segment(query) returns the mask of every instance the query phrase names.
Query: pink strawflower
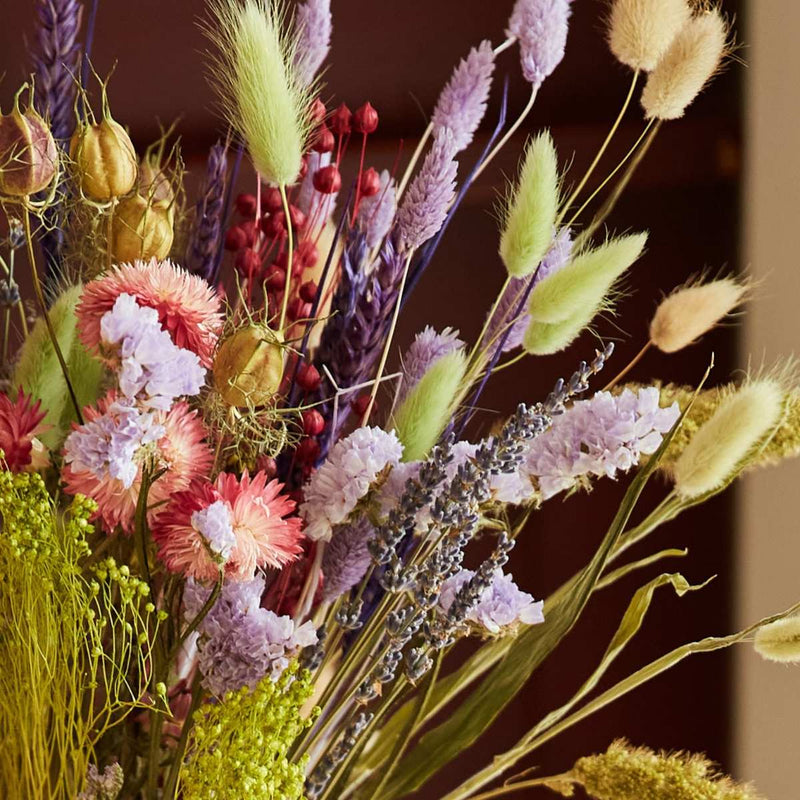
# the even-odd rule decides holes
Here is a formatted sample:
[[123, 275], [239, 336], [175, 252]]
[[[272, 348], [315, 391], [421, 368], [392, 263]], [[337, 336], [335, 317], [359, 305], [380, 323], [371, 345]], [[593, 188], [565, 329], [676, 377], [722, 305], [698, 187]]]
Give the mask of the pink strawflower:
[[33, 402], [32, 398], [24, 393], [20, 387], [15, 401], [4, 394], [0, 394], [0, 450], [2, 450], [2, 459], [7, 469], [13, 472], [36, 470], [46, 467], [49, 463], [46, 450], [37, 437], [47, 430], [50, 426], [41, 424], [47, 413], [41, 409], [41, 401]]
[[282, 492], [283, 485], [276, 480], [269, 481], [265, 472], [259, 472], [251, 478], [246, 470], [239, 481], [234, 474], [221, 473], [213, 484], [207, 481], [196, 484], [188, 490], [176, 494], [168, 508], [155, 522], [151, 531], [159, 549], [159, 555], [171, 571], [200, 580], [215, 580], [222, 565], [228, 579], [241, 581], [250, 580], [258, 567], [280, 568], [297, 559], [302, 552], [301, 520], [293, 515], [296, 503]]
[[140, 261], [115, 266], [99, 278], [88, 283], [76, 311], [81, 338], [85, 346], [95, 353], [99, 352], [101, 337], [100, 323], [104, 314], [112, 309], [117, 298], [122, 294], [133, 295], [141, 305], [157, 310], [161, 326], [169, 332], [177, 346], [195, 352], [205, 367], [211, 366], [213, 352], [223, 324], [220, 297], [200, 276], [192, 275], [168, 260], [159, 261], [155, 258], [148, 262]]
[[[163, 510], [165, 502], [178, 492], [185, 490], [195, 481], [207, 475], [212, 465], [213, 456], [205, 441], [205, 430], [201, 421], [185, 402], [176, 403], [169, 412], [153, 411], [146, 427], [149, 431], [153, 424], [161, 425], [164, 433], [155, 441], [144, 435], [139, 446], [130, 449], [118, 447], [120, 433], [127, 434], [131, 420], [117, 418], [129, 412], [113, 392], [98, 401], [96, 408], [88, 407], [83, 410], [85, 426], [73, 425], [73, 435], [85, 439], [80, 445], [69, 447], [62, 474], [66, 493], [87, 495], [98, 503], [98, 514], [109, 532], [120, 526], [125, 533], [131, 533], [141, 484], [142, 466], [146, 461], [165, 471], [152, 485], [148, 496], [149, 520], [152, 525]], [[115, 460], [128, 456], [133, 463], [133, 475], [127, 474]], [[109, 453], [109, 458], [92, 462], [89, 452], [91, 448]], [[110, 415], [117, 426], [106, 425]], [[135, 421], [137, 430], [145, 428]]]

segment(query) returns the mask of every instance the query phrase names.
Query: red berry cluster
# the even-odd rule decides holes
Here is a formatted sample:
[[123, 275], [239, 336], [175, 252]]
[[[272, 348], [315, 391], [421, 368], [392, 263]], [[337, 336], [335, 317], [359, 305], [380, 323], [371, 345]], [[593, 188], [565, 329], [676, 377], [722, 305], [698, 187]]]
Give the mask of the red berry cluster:
[[[322, 414], [315, 409], [308, 409], [302, 414], [303, 436], [295, 451], [294, 461], [304, 474], [309, 474], [320, 454], [320, 446], [318, 438], [325, 430], [326, 422]], [[316, 394], [321, 384], [321, 377], [319, 371], [311, 364], [301, 364], [297, 370], [295, 377], [295, 383], [302, 391], [304, 396]]]

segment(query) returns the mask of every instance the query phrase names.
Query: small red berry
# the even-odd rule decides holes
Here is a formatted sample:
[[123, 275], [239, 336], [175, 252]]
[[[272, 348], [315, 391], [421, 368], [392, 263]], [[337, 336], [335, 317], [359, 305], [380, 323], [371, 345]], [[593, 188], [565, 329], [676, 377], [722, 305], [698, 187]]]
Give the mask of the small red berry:
[[302, 464], [310, 464], [318, 459], [320, 452], [320, 446], [317, 440], [312, 438], [304, 438], [299, 444], [296, 449], [296, 459]]
[[247, 242], [248, 246], [252, 246], [255, 241], [257, 233], [257, 228], [255, 220], [249, 220], [242, 222], [240, 226], [247, 236], [248, 240]]
[[267, 217], [262, 219], [261, 224], [261, 228], [268, 237], [273, 238], [282, 236], [286, 234], [285, 217], [283, 211], [277, 211], [272, 213]]
[[313, 281], [309, 281], [300, 286], [299, 295], [302, 300], [307, 303], [312, 304], [316, 298], [318, 290], [317, 284]]
[[324, 194], [331, 194], [337, 192], [341, 187], [341, 175], [336, 165], [330, 164], [316, 171], [313, 177], [313, 185], [316, 190]]
[[321, 383], [321, 377], [319, 372], [313, 364], [299, 366], [296, 377], [296, 382], [301, 388], [307, 392], [317, 391]]
[[313, 121], [320, 122], [324, 120], [327, 113], [327, 110], [323, 102], [318, 97], [312, 102], [311, 113], [311, 117]]
[[325, 419], [319, 411], [315, 409], [307, 409], [302, 415], [304, 433], [308, 436], [317, 436], [322, 433], [325, 428]]
[[276, 264], [272, 264], [267, 268], [264, 278], [266, 285], [269, 289], [279, 289], [285, 286], [286, 275], [285, 270]]
[[246, 248], [238, 251], [235, 261], [235, 267], [242, 277], [247, 278], [257, 278], [261, 268], [261, 259], [257, 251], [250, 248]]
[[329, 125], [334, 134], [341, 136], [348, 134], [351, 130], [352, 113], [346, 104], [342, 103], [330, 117]]
[[271, 457], [261, 455], [256, 461], [256, 467], [258, 471], [263, 471], [266, 475], [267, 479], [270, 480], [277, 476], [277, 465], [275, 459]]
[[352, 127], [355, 132], [367, 134], [371, 134], [377, 129], [379, 120], [377, 112], [369, 102], [365, 102], [355, 113], [352, 120]]
[[317, 263], [318, 257], [318, 251], [314, 243], [311, 239], [304, 239], [298, 246], [295, 255], [298, 261], [302, 263], [303, 267], [308, 268], [313, 266]]
[[262, 213], [272, 213], [281, 210], [283, 206], [281, 194], [278, 188], [270, 187], [263, 192], [262, 197]]
[[293, 321], [304, 320], [309, 319], [311, 310], [311, 304], [305, 302], [299, 297], [291, 301], [288, 308], [288, 314]]
[[373, 197], [380, 191], [381, 185], [380, 176], [374, 168], [371, 167], [366, 170], [362, 174], [359, 186], [359, 192], [362, 197]]
[[253, 194], [245, 193], [241, 193], [236, 197], [235, 202], [236, 208], [239, 214], [245, 217], [251, 217], [255, 215], [257, 206], [257, 199]]
[[237, 225], [232, 227], [226, 232], [224, 245], [226, 250], [233, 251], [237, 251], [247, 246], [250, 242], [247, 232], [240, 226]]
[[[351, 401], [351, 408], [359, 417], [363, 417], [370, 403], [370, 395], [369, 393], [363, 394]], [[377, 403], [374, 401], [372, 408], [374, 412], [377, 408]]]
[[335, 137], [331, 130], [326, 126], [321, 126], [315, 135], [311, 149], [318, 153], [325, 153], [332, 152], [335, 146]]
[[306, 214], [298, 207], [290, 204], [289, 209], [289, 214], [292, 226], [296, 230], [300, 231], [305, 227], [306, 221]]

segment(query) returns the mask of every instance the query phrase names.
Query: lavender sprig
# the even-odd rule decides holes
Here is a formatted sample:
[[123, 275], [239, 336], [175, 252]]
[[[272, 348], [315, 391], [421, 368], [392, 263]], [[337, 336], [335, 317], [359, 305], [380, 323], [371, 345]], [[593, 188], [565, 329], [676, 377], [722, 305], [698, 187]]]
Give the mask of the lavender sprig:
[[211, 147], [208, 158], [206, 178], [200, 198], [196, 204], [195, 217], [187, 249], [186, 260], [188, 269], [208, 281], [213, 279], [216, 267], [218, 254], [222, 244], [223, 212], [227, 171], [227, 146], [219, 141]]

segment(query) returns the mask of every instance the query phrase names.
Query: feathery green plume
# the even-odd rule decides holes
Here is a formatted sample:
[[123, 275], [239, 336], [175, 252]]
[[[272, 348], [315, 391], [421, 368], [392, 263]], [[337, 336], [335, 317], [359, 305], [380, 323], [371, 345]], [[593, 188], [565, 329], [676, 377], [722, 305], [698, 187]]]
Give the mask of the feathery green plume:
[[313, 723], [315, 715], [303, 719], [300, 709], [311, 694], [311, 673], [307, 670], [298, 671], [297, 662], [292, 662], [275, 682], [268, 674], [252, 691], [246, 687], [226, 695], [221, 702], [202, 706], [196, 714], [188, 746], [188, 760], [181, 772], [181, 796], [187, 800], [239, 800], [244, 797], [253, 800], [301, 800], [304, 795], [304, 776], [308, 755], [292, 764], [287, 755], [289, 748], [300, 733]]
[[[47, 411], [44, 423], [54, 426], [40, 437], [51, 450], [60, 444], [63, 432], [61, 424], [66, 408], [70, 403], [67, 387], [44, 320], [39, 317], [22, 346], [19, 358], [12, 379], [12, 386], [20, 386], [36, 400], [41, 400], [43, 409]], [[71, 356], [76, 339], [76, 324], [75, 309], [83, 289], [79, 286], [72, 286], [63, 291], [49, 310], [49, 316], [62, 352], [67, 357]]]
[[550, 133], [546, 131], [529, 141], [517, 184], [508, 195], [504, 217], [499, 252], [509, 274], [515, 278], [532, 274], [538, 266], [551, 244], [555, 228], [559, 197], [559, 187], [557, 155]]
[[692, 499], [721, 486], [780, 421], [784, 410], [786, 391], [777, 377], [762, 377], [750, 380], [741, 387], [726, 394], [708, 421], [699, 428], [675, 462], [672, 470], [676, 491], [684, 499]]
[[754, 650], [766, 660], [784, 663], [800, 663], [800, 617], [794, 616], [781, 619], [760, 628], [756, 633], [754, 643]]
[[217, 48], [211, 80], [217, 90], [225, 116], [246, 143], [256, 170], [264, 179], [279, 185], [288, 185], [296, 180], [311, 129], [311, 107], [315, 90], [300, 81], [294, 62], [297, 36], [286, 23], [285, 5], [278, 0], [211, 0], [210, 7], [212, 20], [205, 25], [206, 33]]
[[554, 353], [567, 347], [608, 303], [607, 296], [614, 283], [640, 256], [648, 236], [643, 233], [619, 237], [577, 256], [565, 267], [541, 281], [532, 291], [529, 302], [530, 322], [522, 344], [529, 353], [540, 355]]
[[409, 462], [425, 458], [436, 443], [452, 417], [465, 391], [464, 379], [468, 360], [462, 351], [458, 350], [438, 358], [411, 391], [395, 415], [393, 422], [398, 437], [404, 446], [403, 460]]
[[566, 777], [582, 785], [588, 795], [597, 800], [696, 800], [763, 800], [762, 796], [749, 786], [735, 782], [728, 777], [717, 772], [709, 761], [702, 755], [682, 753], [658, 753], [646, 748], [633, 748], [626, 741], [618, 740], [611, 744], [605, 753], [580, 759]]

